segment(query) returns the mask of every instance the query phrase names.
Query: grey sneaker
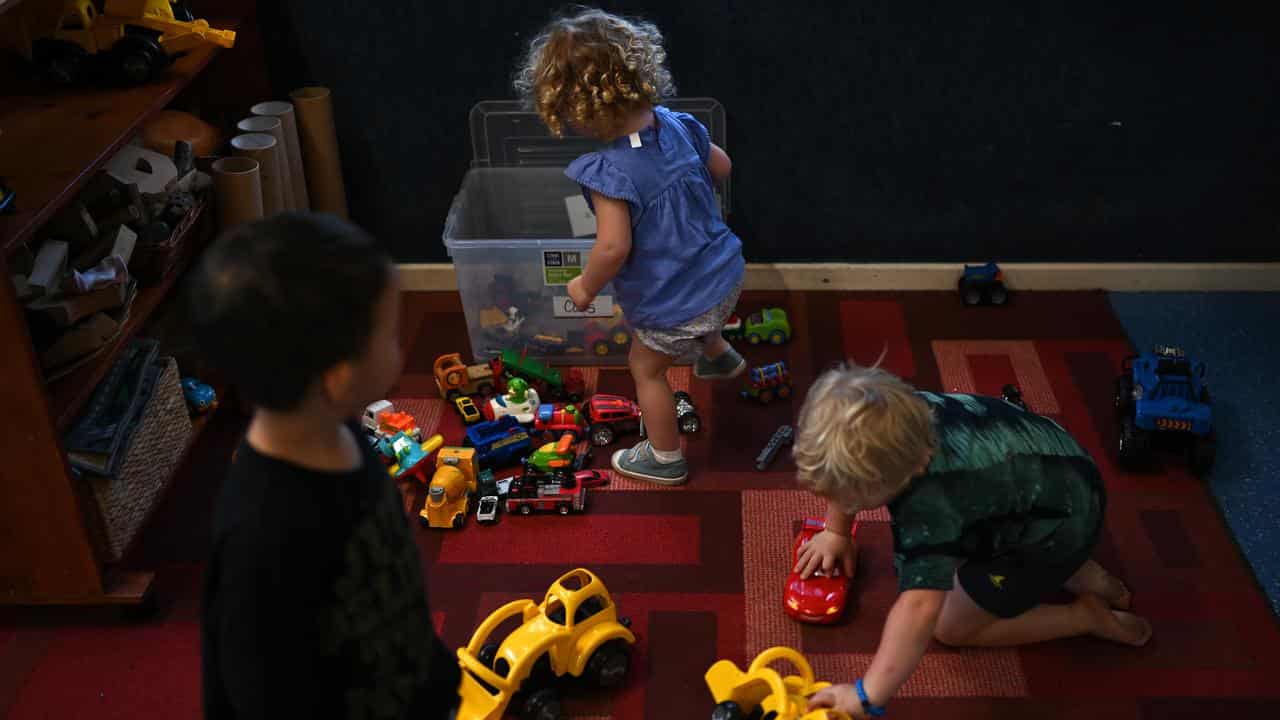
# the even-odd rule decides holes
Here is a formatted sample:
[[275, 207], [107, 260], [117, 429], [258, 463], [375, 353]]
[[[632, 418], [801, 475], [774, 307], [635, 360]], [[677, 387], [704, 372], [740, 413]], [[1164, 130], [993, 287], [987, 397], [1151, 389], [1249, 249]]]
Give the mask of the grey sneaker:
[[684, 458], [672, 463], [660, 463], [655, 459], [651, 444], [645, 439], [632, 448], [618, 450], [612, 456], [611, 464], [613, 469], [622, 475], [663, 485], [681, 485], [687, 480], [687, 462]]
[[738, 376], [746, 367], [746, 360], [731, 346], [728, 350], [713, 360], [709, 359], [702, 355], [697, 356], [694, 367], [694, 376], [703, 379], [728, 379]]

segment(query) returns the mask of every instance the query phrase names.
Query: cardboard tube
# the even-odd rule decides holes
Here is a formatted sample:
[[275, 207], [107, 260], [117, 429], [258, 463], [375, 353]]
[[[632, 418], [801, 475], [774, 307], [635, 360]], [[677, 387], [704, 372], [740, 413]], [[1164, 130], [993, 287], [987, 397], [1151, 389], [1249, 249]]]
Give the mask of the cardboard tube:
[[283, 210], [297, 210], [296, 202], [293, 196], [292, 180], [289, 169], [283, 125], [279, 118], [267, 116], [253, 116], [242, 120], [237, 125], [237, 129], [243, 133], [255, 133], [268, 134], [275, 138], [276, 142], [275, 151], [275, 166], [282, 169], [281, 187]]
[[302, 157], [294, 108], [290, 102], [280, 101], [267, 101], [255, 105], [250, 109], [254, 115], [275, 117], [281, 120], [286, 151], [288, 158], [295, 210], [306, 211], [311, 208], [307, 187], [306, 174]]
[[258, 161], [262, 190], [263, 209], [266, 216], [270, 216], [285, 209], [281, 184], [283, 178], [281, 174], [282, 168], [277, 164], [276, 139], [270, 135], [258, 133], [237, 135], [232, 139], [231, 144], [235, 155], [254, 159]]
[[264, 213], [258, 161], [247, 157], [225, 157], [217, 160], [212, 164], [212, 169], [220, 230], [225, 230], [241, 223], [262, 218]]
[[312, 209], [346, 218], [348, 213], [340, 156], [333, 116], [330, 90], [323, 87], [307, 87], [295, 90], [289, 94], [295, 106], [301, 148], [306, 171], [308, 191]]

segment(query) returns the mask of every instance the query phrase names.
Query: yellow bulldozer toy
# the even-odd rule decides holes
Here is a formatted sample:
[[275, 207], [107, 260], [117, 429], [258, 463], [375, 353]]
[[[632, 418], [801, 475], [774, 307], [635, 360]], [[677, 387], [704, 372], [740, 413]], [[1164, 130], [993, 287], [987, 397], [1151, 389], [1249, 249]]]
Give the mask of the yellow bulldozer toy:
[[[816, 681], [810, 665], [801, 654], [790, 648], [778, 646], [762, 651], [744, 672], [728, 660], [721, 660], [712, 665], [705, 675], [706, 682], [716, 704], [711, 716], [712, 720], [746, 720], [751, 717], [765, 720], [851, 720], [845, 712], [828, 709], [807, 710], [808, 699], [821, 689], [829, 687], [831, 683]], [[799, 670], [799, 675], [783, 676], [769, 665], [777, 661], [785, 661]]]
[[104, 78], [128, 84], [140, 84], [153, 79], [179, 55], [208, 42], [228, 49], [235, 44], [236, 32], [212, 28], [206, 20], [196, 19], [182, 3], [168, 0], [105, 0], [101, 12], [92, 0], [29, 0], [18, 8], [8, 30], [9, 44], [35, 64], [52, 84], [63, 86], [86, 80]]

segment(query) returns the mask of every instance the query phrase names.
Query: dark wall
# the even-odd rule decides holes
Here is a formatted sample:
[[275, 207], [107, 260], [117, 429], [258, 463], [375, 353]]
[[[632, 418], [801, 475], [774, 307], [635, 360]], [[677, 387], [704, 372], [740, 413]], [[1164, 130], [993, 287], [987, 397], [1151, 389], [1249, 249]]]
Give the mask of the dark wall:
[[[1001, 11], [980, 10], [971, 3], [864, 0], [805, 10], [802, 3], [659, 0], [649, 3], [605, 3], [605, 8], [646, 15], [663, 27], [680, 95], [716, 97], [728, 110], [728, 149], [735, 162], [731, 224], [744, 240], [749, 260], [956, 260], [994, 257], [1003, 260], [1183, 260], [1280, 259], [1278, 69], [1275, 24], [1264, 22], [1263, 3], [1244, 13], [1213, 3], [1160, 0], [999, 3]], [[476, 100], [510, 97], [509, 79], [525, 43], [557, 5], [493, 0], [352, 3], [329, 0], [266, 0], [258, 7], [277, 95], [306, 82], [333, 87], [352, 216], [376, 232], [404, 260], [442, 260], [441, 225], [471, 156], [466, 118]]]

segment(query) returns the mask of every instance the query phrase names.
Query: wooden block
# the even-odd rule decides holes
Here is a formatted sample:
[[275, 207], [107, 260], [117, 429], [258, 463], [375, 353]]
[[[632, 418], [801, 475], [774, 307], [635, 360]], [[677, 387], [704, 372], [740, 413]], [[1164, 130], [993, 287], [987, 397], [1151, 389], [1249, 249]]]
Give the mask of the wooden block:
[[98, 225], [83, 202], [73, 201], [50, 221], [48, 230], [51, 234], [75, 244], [89, 244], [98, 236]]
[[38, 296], [37, 291], [29, 285], [26, 277], [22, 275], [17, 274], [11, 275], [11, 279], [17, 299], [20, 303], [24, 303]]
[[56, 368], [94, 351], [106, 344], [115, 336], [119, 328], [115, 320], [103, 313], [97, 313], [64, 333], [55, 343], [41, 354], [41, 364], [46, 369]]
[[127, 297], [127, 284], [122, 282], [78, 295], [62, 295], [48, 296], [38, 299], [27, 306], [29, 310], [44, 314], [59, 327], [69, 326], [94, 313], [116, 308], [122, 305]]
[[131, 259], [137, 240], [137, 233], [130, 228], [122, 225], [117, 231], [110, 254], [118, 256], [122, 258], [127, 266]]
[[67, 242], [56, 240], [48, 240], [41, 247], [35, 260], [33, 269], [28, 278], [28, 284], [44, 293], [57, 287], [66, 268], [69, 246]]

